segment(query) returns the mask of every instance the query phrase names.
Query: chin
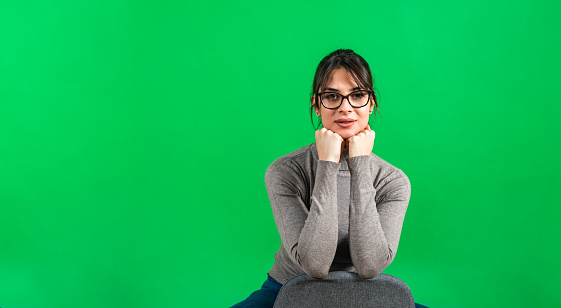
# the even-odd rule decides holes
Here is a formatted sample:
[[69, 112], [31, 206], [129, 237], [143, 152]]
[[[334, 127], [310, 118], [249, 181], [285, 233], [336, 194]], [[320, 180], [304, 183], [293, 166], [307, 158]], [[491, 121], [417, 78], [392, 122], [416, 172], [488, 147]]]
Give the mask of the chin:
[[334, 131], [338, 134], [345, 140], [357, 134], [359, 132], [355, 132], [354, 130], [344, 130], [340, 131]]

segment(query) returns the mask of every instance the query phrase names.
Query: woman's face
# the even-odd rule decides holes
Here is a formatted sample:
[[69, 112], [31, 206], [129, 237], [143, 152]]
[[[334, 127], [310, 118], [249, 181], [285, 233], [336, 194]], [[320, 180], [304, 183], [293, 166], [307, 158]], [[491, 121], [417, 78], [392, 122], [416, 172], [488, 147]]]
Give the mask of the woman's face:
[[[357, 134], [362, 131], [367, 127], [369, 118], [374, 106], [371, 98], [368, 104], [359, 108], [352, 107], [347, 99], [344, 99], [341, 105], [336, 109], [327, 109], [319, 102], [319, 109], [315, 108], [316, 111], [321, 117], [323, 127], [340, 135], [343, 139], [347, 139]], [[343, 68], [339, 68], [333, 70], [325, 87], [319, 92], [337, 92], [345, 96], [354, 91], [362, 89], [354, 81], [349, 73]], [[312, 97], [313, 103], [316, 97]]]

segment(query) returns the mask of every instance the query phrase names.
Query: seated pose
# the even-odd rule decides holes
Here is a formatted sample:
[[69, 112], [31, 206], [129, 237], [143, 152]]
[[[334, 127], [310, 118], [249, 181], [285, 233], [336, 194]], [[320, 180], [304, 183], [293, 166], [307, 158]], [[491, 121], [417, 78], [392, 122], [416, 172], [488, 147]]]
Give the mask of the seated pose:
[[410, 198], [410, 182], [404, 172], [372, 153], [375, 136], [368, 123], [370, 115], [379, 107], [373, 85], [373, 79], [368, 63], [359, 55], [348, 49], [334, 51], [319, 62], [312, 87], [311, 108], [321, 120], [322, 128], [315, 132], [316, 142], [276, 159], [268, 168], [265, 175], [265, 182], [275, 221], [281, 240], [280, 248], [274, 257], [275, 261], [262, 288], [232, 307], [272, 307], [282, 285], [292, 277], [304, 274], [317, 278], [325, 278], [330, 271], [345, 271], [354, 272], [366, 279], [375, 277], [391, 264], [396, 254], [405, 215]]

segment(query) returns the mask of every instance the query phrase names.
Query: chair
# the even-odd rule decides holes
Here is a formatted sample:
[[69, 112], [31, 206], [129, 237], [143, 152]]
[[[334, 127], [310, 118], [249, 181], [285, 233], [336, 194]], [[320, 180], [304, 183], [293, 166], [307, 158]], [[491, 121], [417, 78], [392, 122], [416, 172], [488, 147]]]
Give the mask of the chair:
[[349, 272], [336, 271], [329, 273], [327, 277], [323, 279], [317, 279], [307, 275], [302, 275], [294, 277], [287, 281], [281, 289], [274, 304], [274, 308], [307, 308], [318, 307], [325, 308], [334, 307], [338, 308], [345, 307], [369, 307], [384, 308], [391, 307], [404, 308], [415, 307], [415, 303], [411, 292], [408, 286], [401, 280], [393, 276], [385, 274], [381, 274], [371, 279], [362, 279], [358, 274]]

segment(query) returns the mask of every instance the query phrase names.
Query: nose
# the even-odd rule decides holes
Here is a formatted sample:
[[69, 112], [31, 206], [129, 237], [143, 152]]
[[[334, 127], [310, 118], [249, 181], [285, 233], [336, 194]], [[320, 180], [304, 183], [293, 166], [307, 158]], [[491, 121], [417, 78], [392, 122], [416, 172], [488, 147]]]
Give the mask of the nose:
[[347, 98], [344, 98], [341, 104], [338, 109], [339, 112], [348, 113], [352, 112], [353, 111], [353, 107], [351, 106], [349, 101], [347, 96]]

